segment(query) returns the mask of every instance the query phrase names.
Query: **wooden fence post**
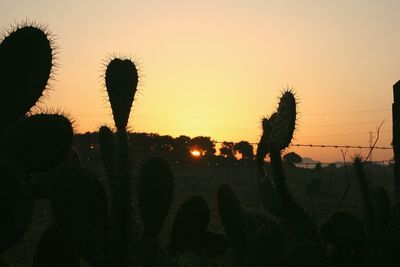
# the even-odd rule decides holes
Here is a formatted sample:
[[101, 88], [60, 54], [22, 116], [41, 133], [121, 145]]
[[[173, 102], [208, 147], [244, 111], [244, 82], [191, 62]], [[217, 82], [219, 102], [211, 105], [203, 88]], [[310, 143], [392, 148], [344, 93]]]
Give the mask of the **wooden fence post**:
[[397, 210], [400, 211], [400, 81], [393, 85], [393, 95], [394, 101], [392, 105], [392, 142], [394, 157], [394, 187], [396, 207]]

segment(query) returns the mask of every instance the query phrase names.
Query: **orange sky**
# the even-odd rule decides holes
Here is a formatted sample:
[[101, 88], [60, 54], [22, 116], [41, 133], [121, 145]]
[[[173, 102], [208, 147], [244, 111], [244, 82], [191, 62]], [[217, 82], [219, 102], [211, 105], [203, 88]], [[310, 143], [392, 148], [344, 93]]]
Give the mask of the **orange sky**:
[[[1, 0], [0, 25], [7, 29], [10, 24], [29, 18], [47, 24], [56, 37], [56, 42], [59, 47], [56, 76], [52, 90], [44, 102], [46, 107], [62, 108], [71, 113], [77, 122], [76, 131], [95, 131], [102, 123], [112, 124], [109, 105], [104, 99], [106, 95], [102, 87], [103, 60], [112, 53], [131, 55], [136, 59], [142, 74], [141, 81], [130, 121], [130, 127], [135, 131], [176, 135], [185, 134], [191, 136], [206, 135], [220, 141], [258, 141], [260, 134], [260, 119], [274, 111], [280, 91], [287, 86], [294, 87], [298, 95], [300, 112], [295, 143], [369, 145], [369, 131], [374, 131], [381, 121], [385, 120], [378, 145], [389, 146], [391, 141], [391, 118], [392, 86], [400, 77], [399, 1], [340, 0], [336, 1], [308, 0], [302, 1], [232, 0], [196, 1], [192, 0], [106, 1], [9, 1]], [[298, 149], [301, 155], [325, 161], [341, 159], [340, 151], [333, 149]], [[391, 158], [391, 151], [375, 151], [374, 160]], [[348, 152], [354, 154], [357, 150]]]

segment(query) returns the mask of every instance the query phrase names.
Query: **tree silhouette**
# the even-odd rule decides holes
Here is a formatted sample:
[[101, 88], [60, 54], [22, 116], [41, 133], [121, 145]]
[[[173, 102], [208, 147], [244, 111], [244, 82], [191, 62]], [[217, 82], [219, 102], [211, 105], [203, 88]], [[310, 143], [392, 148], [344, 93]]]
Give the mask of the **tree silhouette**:
[[215, 148], [215, 144], [213, 140], [212, 141], [210, 137], [199, 136], [192, 138], [189, 142], [189, 146], [190, 148], [199, 150], [200, 152], [206, 156], [210, 156], [214, 155], [216, 151]]
[[283, 156], [283, 161], [289, 165], [294, 166], [295, 163], [299, 163], [302, 162], [302, 158], [297, 153], [293, 152], [289, 152]]
[[172, 143], [173, 148], [172, 153], [172, 157], [176, 160], [180, 161], [184, 161], [188, 159], [189, 157], [189, 143], [191, 139], [190, 137], [183, 135], [181, 135], [173, 140], [173, 145]]
[[228, 142], [224, 141], [220, 149], [220, 154], [225, 157], [228, 158], [234, 158], [234, 149], [233, 151], [234, 143], [232, 142]]
[[233, 146], [233, 150], [234, 152], [238, 152], [242, 155], [242, 159], [246, 159], [250, 160], [254, 158], [253, 147], [249, 142], [245, 141], [239, 141], [241, 142], [237, 143]]

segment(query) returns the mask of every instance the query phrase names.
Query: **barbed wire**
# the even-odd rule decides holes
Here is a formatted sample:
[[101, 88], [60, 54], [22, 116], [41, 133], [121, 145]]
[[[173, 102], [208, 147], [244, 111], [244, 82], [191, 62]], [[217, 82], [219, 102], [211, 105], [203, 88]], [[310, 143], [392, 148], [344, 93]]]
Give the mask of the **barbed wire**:
[[308, 147], [327, 148], [338, 148], [357, 149], [374, 149], [389, 150], [393, 149], [392, 147], [376, 146], [375, 147], [367, 146], [348, 145], [332, 145], [326, 144], [328, 145], [320, 144], [292, 144], [289, 146], [304, 147]]
[[[296, 143], [288, 145], [290, 146], [299, 147], [303, 147], [322, 148], [335, 148], [340, 149], [338, 148], [355, 149], [372, 149], [388, 150], [392, 150], [393, 148], [394, 147], [377, 146], [373, 147], [371, 146], [351, 145], [342, 145], [322, 144], [305, 144]], [[249, 142], [249, 144], [256, 145], [258, 145], [258, 143], [254, 142]], [[225, 142], [220, 141], [213, 141], [216, 143], [220, 143], [221, 144]]]
[[[353, 163], [352, 161], [346, 162], [342, 162], [338, 161], [334, 162], [321, 162], [318, 161], [314, 162], [299, 162], [294, 164], [297, 165], [317, 165], [315, 164], [328, 165], [333, 164], [341, 166], [346, 165], [352, 165]], [[392, 160], [381, 160], [377, 161], [367, 161], [363, 163], [370, 164], [380, 164], [384, 165], [386, 163], [390, 164], [395, 162]]]

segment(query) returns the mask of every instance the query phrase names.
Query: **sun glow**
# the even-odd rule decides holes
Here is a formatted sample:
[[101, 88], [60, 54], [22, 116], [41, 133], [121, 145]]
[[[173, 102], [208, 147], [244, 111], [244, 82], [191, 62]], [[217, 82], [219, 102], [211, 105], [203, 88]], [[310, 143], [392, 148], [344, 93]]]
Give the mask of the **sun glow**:
[[198, 150], [191, 150], [190, 152], [193, 157], [197, 158], [201, 156], [201, 152]]

